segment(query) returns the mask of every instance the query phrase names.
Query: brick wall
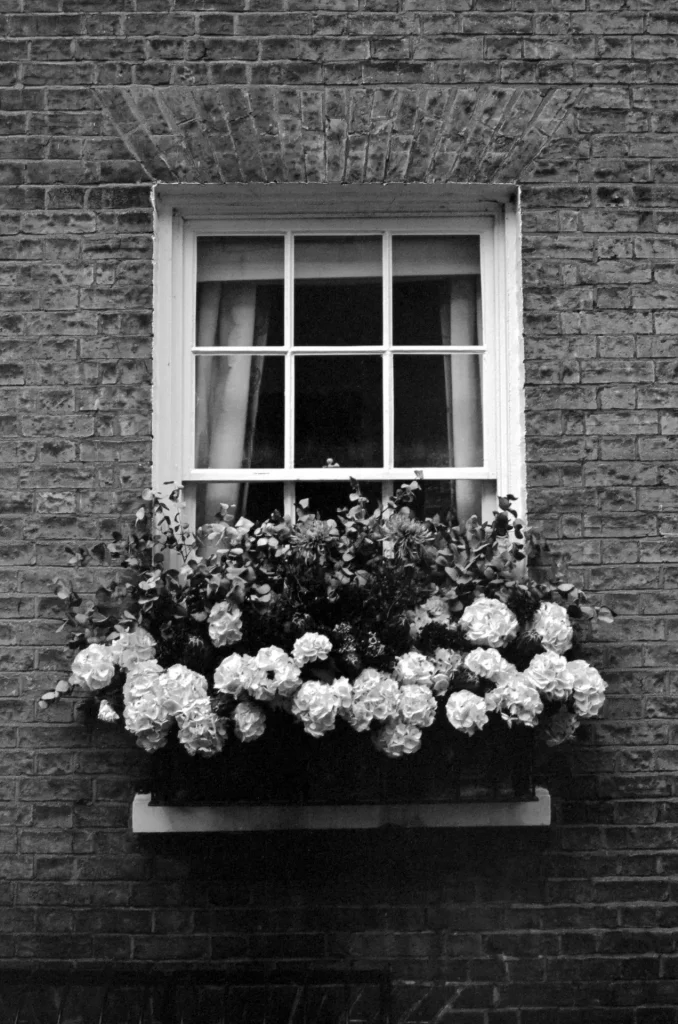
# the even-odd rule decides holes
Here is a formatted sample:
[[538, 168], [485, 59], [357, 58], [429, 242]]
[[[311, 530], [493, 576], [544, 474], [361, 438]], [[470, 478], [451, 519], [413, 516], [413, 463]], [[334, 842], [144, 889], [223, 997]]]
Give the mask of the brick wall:
[[[660, 1024], [678, 1021], [677, 789], [678, 517], [671, 502], [678, 480], [676, 403], [678, 300], [678, 14], [652, 0], [107, 0], [0, 0], [1, 407], [0, 596], [0, 873], [0, 957], [5, 964], [120, 962], [392, 963], [401, 1021], [451, 1020], [461, 1024]], [[612, 687], [606, 714], [573, 752], [555, 758], [550, 785], [559, 797], [556, 825], [547, 833], [354, 835], [141, 840], [127, 830], [132, 785], [144, 759], [123, 736], [82, 731], [68, 703], [38, 717], [33, 702], [66, 667], [51, 581], [66, 565], [65, 544], [94, 538], [123, 519], [150, 478], [151, 181], [503, 181], [522, 186], [529, 510], [572, 561], [573, 573], [620, 614], [614, 626], [593, 634], [586, 655], [602, 667]]]

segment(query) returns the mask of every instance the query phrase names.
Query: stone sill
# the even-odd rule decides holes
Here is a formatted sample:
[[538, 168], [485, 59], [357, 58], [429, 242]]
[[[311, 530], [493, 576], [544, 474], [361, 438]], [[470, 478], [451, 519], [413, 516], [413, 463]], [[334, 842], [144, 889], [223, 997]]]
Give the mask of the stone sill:
[[470, 802], [423, 804], [317, 805], [251, 805], [183, 806], [151, 805], [151, 794], [136, 794], [132, 809], [132, 831], [139, 834], [164, 833], [249, 832], [295, 830], [329, 830], [374, 829], [386, 826], [411, 828], [541, 827], [551, 825], [551, 801], [548, 789], [537, 787], [535, 800], [516, 802]]

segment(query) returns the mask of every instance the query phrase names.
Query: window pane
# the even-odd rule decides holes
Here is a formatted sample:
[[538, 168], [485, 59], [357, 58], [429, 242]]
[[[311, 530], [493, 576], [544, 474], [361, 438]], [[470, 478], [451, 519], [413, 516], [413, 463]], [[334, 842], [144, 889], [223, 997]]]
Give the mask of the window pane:
[[480, 337], [479, 314], [480, 281], [479, 274], [479, 241], [477, 237], [395, 237], [393, 243], [393, 328], [395, 345], [477, 345]]
[[382, 394], [382, 365], [380, 357], [365, 356], [303, 357], [295, 357], [295, 466], [304, 468], [323, 467], [329, 458], [345, 467], [381, 466], [383, 461]]
[[196, 468], [276, 468], [284, 465], [284, 362], [282, 358], [244, 354], [196, 356]]
[[382, 345], [382, 309], [381, 238], [323, 238], [298, 238], [295, 243], [295, 346]]
[[[415, 496], [412, 508], [417, 517], [422, 519], [439, 515], [443, 521], [448, 521], [454, 524], [464, 523], [471, 515], [475, 515], [482, 521], [482, 510], [483, 492], [490, 486], [487, 481], [475, 481], [459, 480], [455, 481], [431, 480], [419, 480], [419, 490], [414, 492]], [[413, 482], [409, 480], [402, 480], [394, 485], [394, 491], [403, 484]]]
[[234, 516], [234, 523], [242, 515], [254, 521], [260, 521], [266, 518], [274, 511], [282, 513], [284, 509], [283, 494], [283, 484], [279, 482], [255, 482], [251, 483], [214, 482], [196, 484], [196, 526], [215, 521], [222, 503], [230, 505], [229, 514]]
[[[353, 503], [350, 499], [350, 494], [355, 493], [353, 487], [349, 481], [315, 481], [296, 483], [296, 499], [297, 503], [303, 499], [309, 499], [308, 511], [316, 513], [322, 518], [334, 517], [338, 509], [349, 508]], [[380, 481], [360, 481], [360, 491], [363, 497], [367, 499], [368, 503], [365, 507], [368, 512], [374, 511], [377, 506], [381, 504], [382, 496], [382, 485]]]
[[394, 357], [395, 453], [395, 466], [430, 467], [440, 466], [469, 467], [483, 467], [482, 417], [481, 399], [482, 389], [482, 363], [480, 357], [469, 355], [404, 355]]
[[196, 313], [197, 319], [196, 342], [197, 346], [270, 346], [283, 344], [283, 282], [284, 254], [282, 238], [262, 239], [213, 239], [200, 238], [198, 242], [198, 280]]

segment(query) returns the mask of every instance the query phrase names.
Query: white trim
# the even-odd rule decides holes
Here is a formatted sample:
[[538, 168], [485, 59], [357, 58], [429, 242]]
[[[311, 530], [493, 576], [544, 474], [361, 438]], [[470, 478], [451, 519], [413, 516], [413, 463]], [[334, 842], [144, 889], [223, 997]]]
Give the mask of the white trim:
[[132, 807], [132, 832], [141, 834], [229, 832], [233, 833], [259, 831], [375, 829], [384, 827], [423, 828], [544, 827], [551, 824], [551, 799], [548, 790], [538, 787], [533, 801], [514, 801], [401, 804], [303, 805], [260, 805], [172, 806], [152, 805], [150, 794], [136, 794]]

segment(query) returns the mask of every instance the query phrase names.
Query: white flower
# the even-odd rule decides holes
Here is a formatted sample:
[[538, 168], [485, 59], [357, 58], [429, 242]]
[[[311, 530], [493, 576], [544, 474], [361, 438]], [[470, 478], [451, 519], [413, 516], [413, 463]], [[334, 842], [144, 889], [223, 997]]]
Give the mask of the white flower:
[[398, 758], [408, 754], [413, 754], [421, 748], [421, 729], [415, 725], [398, 720], [392, 720], [385, 723], [373, 736], [373, 741], [378, 750], [393, 758]]
[[213, 644], [218, 647], [236, 644], [242, 639], [241, 611], [232, 601], [224, 601], [214, 605], [209, 613], [208, 622], [208, 631]]
[[402, 684], [413, 684], [433, 687], [435, 667], [431, 660], [424, 655], [416, 651], [411, 651], [397, 658], [394, 668], [395, 678]]
[[550, 602], [543, 602], [533, 617], [530, 627], [539, 637], [545, 649], [561, 655], [571, 648], [573, 637], [573, 629], [570, 618], [565, 608], [558, 604]]
[[166, 745], [168, 736], [173, 720], [172, 716], [165, 707], [159, 692], [148, 690], [125, 705], [124, 712], [125, 728], [136, 736], [137, 744], [149, 753], [153, 752]]
[[120, 716], [108, 701], [102, 700], [99, 706], [97, 718], [101, 721], [108, 723], [112, 723], [119, 720]]
[[278, 684], [273, 674], [262, 668], [257, 663], [256, 656], [243, 655], [242, 677], [244, 684], [244, 690], [251, 696], [256, 699], [269, 702], [274, 700], [277, 694]]
[[573, 694], [575, 710], [580, 717], [593, 717], [597, 715], [604, 704], [607, 685], [596, 669], [583, 660], [573, 660], [568, 666], [573, 678]]
[[424, 606], [420, 606], [406, 614], [410, 624], [409, 627], [411, 636], [416, 639], [420, 634], [424, 627], [432, 621]]
[[435, 652], [434, 658], [433, 693], [441, 695], [447, 692], [452, 679], [462, 662], [462, 657], [457, 651], [446, 648], [438, 648]]
[[398, 707], [399, 687], [395, 680], [373, 668], [367, 668], [362, 671], [353, 683], [353, 702], [347, 717], [349, 722], [354, 729], [359, 732], [368, 730], [373, 719], [383, 721], [395, 715]]
[[500, 655], [495, 648], [477, 648], [467, 654], [464, 660], [465, 667], [474, 674], [497, 683], [512, 667], [510, 663]]
[[199, 753], [205, 756], [212, 756], [222, 751], [226, 738], [226, 722], [212, 711], [210, 700], [207, 696], [197, 697], [184, 707], [177, 715], [177, 722], [179, 726], [178, 739], [190, 755], [194, 756]]
[[254, 664], [257, 669], [265, 673], [268, 677], [269, 681], [275, 683], [275, 693], [281, 696], [291, 696], [300, 685], [300, 669], [284, 650], [275, 646], [260, 648], [254, 659]]
[[265, 731], [266, 723], [266, 717], [264, 711], [250, 701], [245, 700], [237, 704], [232, 716], [236, 737], [243, 742], [251, 742], [261, 737]]
[[543, 709], [543, 705], [538, 690], [532, 685], [525, 681], [524, 676], [516, 670], [514, 674], [499, 684], [485, 695], [485, 701], [488, 711], [498, 711], [505, 720], [510, 724], [517, 722], [530, 727], [535, 727], [539, 715]]
[[329, 685], [316, 680], [310, 680], [303, 683], [294, 695], [292, 702], [292, 713], [303, 723], [304, 729], [307, 733], [317, 738], [334, 729], [336, 716], [339, 705], [339, 698]]
[[488, 720], [486, 705], [484, 699], [468, 690], [461, 690], [451, 694], [446, 703], [446, 715], [451, 725], [456, 729], [470, 736], [484, 727]]
[[292, 654], [294, 660], [299, 667], [303, 667], [306, 663], [317, 660], [325, 660], [332, 649], [332, 642], [325, 636], [317, 633], [307, 632], [294, 642]]
[[221, 661], [214, 673], [214, 689], [237, 699], [240, 695], [245, 686], [246, 678], [244, 657], [234, 652]]
[[560, 707], [555, 715], [551, 716], [548, 720], [545, 727], [545, 741], [548, 746], [555, 746], [567, 741], [572, 740], [579, 725], [579, 720], [575, 714], [569, 711], [564, 707]]
[[84, 689], [94, 692], [107, 686], [112, 681], [116, 666], [110, 647], [93, 643], [86, 648], [78, 652], [73, 661], [71, 672], [71, 682], [80, 686]]
[[205, 677], [181, 664], [176, 664], [167, 669], [158, 682], [159, 692], [168, 713], [175, 716], [184, 711], [195, 699], [207, 697], [207, 681]]
[[437, 703], [429, 687], [411, 684], [404, 684], [399, 691], [398, 712], [399, 716], [403, 721], [416, 726], [421, 729], [429, 727], [434, 721], [437, 709]]
[[159, 678], [164, 674], [164, 670], [154, 658], [149, 660], [138, 662], [127, 670], [126, 679], [123, 688], [123, 696], [126, 703], [136, 700], [143, 694], [150, 691], [157, 692]]
[[436, 595], [432, 595], [425, 603], [423, 607], [432, 620], [445, 621], [449, 621], [449, 611], [448, 606], [444, 599]]
[[534, 656], [523, 674], [526, 682], [533, 686], [546, 697], [552, 700], [567, 700], [572, 693], [574, 685], [574, 678], [568, 663], [564, 657], [551, 651], [547, 651]]
[[464, 610], [460, 622], [461, 629], [468, 640], [478, 645], [498, 648], [504, 646], [517, 635], [519, 625], [516, 616], [504, 603], [497, 599], [482, 597], [474, 600], [474, 602]]
[[346, 677], [340, 677], [332, 682], [330, 686], [338, 701], [338, 713], [344, 718], [349, 716], [353, 700], [353, 689], [349, 681]]
[[133, 631], [124, 631], [117, 634], [110, 646], [111, 651], [116, 662], [121, 668], [129, 669], [138, 664], [155, 658], [156, 644], [155, 640], [149, 632], [138, 625]]

